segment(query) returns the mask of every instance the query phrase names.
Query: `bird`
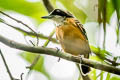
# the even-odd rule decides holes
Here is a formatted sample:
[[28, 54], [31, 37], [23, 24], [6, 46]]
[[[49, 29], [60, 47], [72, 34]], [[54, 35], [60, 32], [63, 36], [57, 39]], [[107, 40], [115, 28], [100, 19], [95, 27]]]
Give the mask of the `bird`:
[[[88, 59], [91, 52], [87, 36], [86, 32], [83, 26], [70, 12], [62, 10], [63, 9], [55, 9], [47, 16], [43, 16], [40, 18], [47, 19], [51, 19], [56, 25], [56, 37], [58, 41], [59, 41], [61, 46], [64, 51], [65, 52], [66, 52], [72, 55], [77, 56], [81, 56]], [[79, 65], [83, 80], [90, 80], [89, 75], [88, 77], [88, 73], [91, 71], [90, 67], [82, 64], [80, 65]]]

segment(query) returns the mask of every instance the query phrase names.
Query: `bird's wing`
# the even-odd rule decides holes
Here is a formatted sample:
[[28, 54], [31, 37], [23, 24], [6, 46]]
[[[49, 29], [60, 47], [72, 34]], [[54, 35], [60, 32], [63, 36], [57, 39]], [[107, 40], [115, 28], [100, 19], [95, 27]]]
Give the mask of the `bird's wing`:
[[75, 20], [75, 23], [84, 36], [88, 41], [87, 35], [85, 29], [84, 29], [82, 24], [77, 20]]

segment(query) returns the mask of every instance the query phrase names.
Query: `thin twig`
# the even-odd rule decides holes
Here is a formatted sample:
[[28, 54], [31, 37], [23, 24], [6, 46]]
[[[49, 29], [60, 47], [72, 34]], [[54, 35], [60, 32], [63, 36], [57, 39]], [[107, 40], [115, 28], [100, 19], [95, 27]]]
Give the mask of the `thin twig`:
[[[28, 78], [30, 73], [31, 73], [31, 71], [37, 63], [40, 58], [40, 54], [37, 56], [36, 56], [31, 65], [28, 67], [26, 68], [29, 68], [28, 75], [26, 76], [26, 80]], [[43, 47], [45, 47], [49, 44], [50, 40], [54, 34], [55, 32], [55, 28], [50, 34], [48, 40], [44, 43]], [[50, 39], [49, 40], [49, 38], [50, 38]]]
[[37, 40], [37, 47], [39, 43], [39, 39], [37, 33], [30, 27], [26, 24], [21, 21], [16, 19], [5, 13], [1, 11], [0, 12], [0, 13], [4, 15], [17, 22], [23, 25], [29, 29], [36, 34]]
[[19, 23], [20, 23], [28, 28], [32, 31], [36, 33], [33, 29], [26, 24], [21, 21], [18, 20], [5, 13], [1, 11], [0, 12], [0, 13], [6, 16]]
[[37, 54], [39, 55], [35, 57], [31, 65], [25, 68], [29, 68], [29, 70], [27, 74], [26, 79], [27, 80], [32, 71], [34, 67], [37, 63], [40, 58], [40, 54]]
[[[117, 27], [116, 32], [117, 38], [116, 45], [119, 44], [119, 39], [120, 31], [120, 27], [119, 18], [117, 18]], [[118, 14], [117, 15], [118, 17]]]
[[[38, 33], [37, 36], [36, 35], [35, 33], [26, 31], [18, 27], [16, 27], [12, 25], [9, 24], [2, 19], [0, 18], [1, 21], [0, 22], [1, 22], [16, 30], [22, 33], [24, 33], [24, 35], [27, 35], [32, 37], [37, 37], [38, 35], [39, 38], [44, 39], [49, 39], [49, 36], [46, 36], [42, 34]], [[52, 43], [57, 43], [58, 44], [57, 40], [54, 38], [50, 38], [50, 41], [54, 42]]]
[[35, 44], [30, 40], [29, 40], [32, 45], [35, 46]]
[[50, 34], [47, 41], [44, 43], [43, 47], [46, 47], [49, 43], [51, 40], [51, 39], [55, 32], [55, 29], [53, 29], [53, 30]]
[[24, 73], [20, 73], [22, 74], [20, 76], [21, 80], [23, 80], [23, 77]]
[[[40, 55], [37, 56], [36, 56], [32, 63], [29, 67], [25, 67], [28, 68], [29, 68], [31, 71], [39, 59], [40, 57]], [[39, 56], [39, 57], [38, 58], [38, 56]]]
[[10, 71], [5, 59], [3, 54], [2, 53], [0, 48], [0, 53], [3, 61], [8, 73], [11, 80], [15, 80], [14, 79]]
[[[30, 67], [29, 66], [30, 70], [32, 70], [35, 65], [38, 61], [40, 57], [40, 55], [38, 55], [34, 60]], [[44, 44], [43, 47], [45, 47], [49, 44], [50, 40], [49, 38]], [[49, 37], [50, 38], [54, 35], [55, 31], [54, 29], [50, 34]]]
[[103, 8], [102, 12], [103, 16], [103, 26], [104, 34], [103, 47], [105, 50], [106, 38], [106, 10], [107, 4], [107, 0], [104, 0], [103, 4]]

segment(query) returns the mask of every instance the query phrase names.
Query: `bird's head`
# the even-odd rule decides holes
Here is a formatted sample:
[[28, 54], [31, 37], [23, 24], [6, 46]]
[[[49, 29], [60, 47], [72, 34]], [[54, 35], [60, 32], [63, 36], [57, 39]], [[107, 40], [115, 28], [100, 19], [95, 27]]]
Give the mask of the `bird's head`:
[[46, 16], [40, 17], [46, 19], [50, 19], [58, 23], [63, 22], [61, 21], [65, 20], [65, 18], [72, 18], [73, 17], [71, 13], [63, 11], [64, 10], [58, 9], [53, 10], [48, 16]]

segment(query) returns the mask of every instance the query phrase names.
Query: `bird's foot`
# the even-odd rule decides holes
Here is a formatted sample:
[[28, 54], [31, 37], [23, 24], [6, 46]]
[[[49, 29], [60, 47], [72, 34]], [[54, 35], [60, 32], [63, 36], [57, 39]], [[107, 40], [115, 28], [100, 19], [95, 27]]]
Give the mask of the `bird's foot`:
[[[57, 47], [56, 46], [57, 52], [56, 50], [57, 55], [60, 50], [58, 47]], [[58, 59], [58, 63], [60, 60], [60, 56]]]
[[80, 60], [80, 65], [82, 62], [82, 58], [84, 58], [84, 55], [80, 55], [78, 56]]

